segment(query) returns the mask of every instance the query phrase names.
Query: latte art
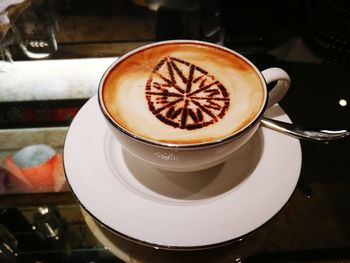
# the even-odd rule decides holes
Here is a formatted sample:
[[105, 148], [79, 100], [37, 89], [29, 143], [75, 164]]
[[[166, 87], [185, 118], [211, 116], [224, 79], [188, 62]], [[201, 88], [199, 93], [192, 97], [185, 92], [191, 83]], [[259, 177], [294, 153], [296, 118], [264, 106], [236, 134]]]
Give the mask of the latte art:
[[150, 111], [162, 122], [173, 127], [190, 130], [197, 129], [207, 126], [216, 122], [223, 117], [229, 107], [230, 101], [227, 91], [223, 85], [205, 70], [195, 65], [183, 60], [173, 57], [165, 57], [157, 64], [147, 82], [146, 89], [146, 96]]
[[165, 43], [141, 49], [122, 58], [110, 69], [103, 82], [101, 95], [104, 106], [109, 116], [120, 126], [133, 134], [152, 141], [180, 144], [188, 144], [209, 142], [230, 136], [246, 126], [260, 114], [265, 101], [265, 89], [260, 77], [254, 68], [242, 58], [226, 50], [201, 43], [182, 42], [180, 43]]

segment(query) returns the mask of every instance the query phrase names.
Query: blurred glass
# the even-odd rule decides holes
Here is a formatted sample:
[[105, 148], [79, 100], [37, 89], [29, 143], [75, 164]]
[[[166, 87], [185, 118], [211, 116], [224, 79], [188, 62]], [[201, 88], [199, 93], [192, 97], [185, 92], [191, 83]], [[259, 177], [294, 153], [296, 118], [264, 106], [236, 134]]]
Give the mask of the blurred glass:
[[6, 27], [6, 30], [2, 30], [0, 40], [0, 51], [1, 61], [0, 70], [3, 70], [5, 65], [4, 61], [13, 62], [13, 57], [23, 57], [31, 59], [39, 59], [46, 58], [53, 54], [57, 49], [57, 43], [55, 34], [58, 30], [57, 17], [55, 5], [55, 1], [51, 0], [46, 1], [42, 0], [35, 0], [29, 1], [27, 0], [19, 5], [9, 6], [4, 12], [9, 14], [7, 17], [9, 24], [1, 24], [2, 27]]
[[33, 212], [33, 217], [34, 225], [33, 229], [37, 231], [45, 238], [50, 239], [54, 239], [58, 240], [59, 239], [60, 229], [61, 224], [59, 219], [59, 215], [57, 211], [54, 209], [46, 206], [44, 207], [38, 207], [34, 213]]
[[33, 0], [30, 7], [25, 10], [11, 26], [12, 33], [13, 33], [17, 43], [22, 51], [28, 58], [35, 59], [45, 58], [49, 56], [57, 50], [57, 44], [55, 36], [55, 32], [58, 30], [57, 15], [55, 9], [54, 1], [50, 0], [49, 1], [39, 0]]
[[17, 255], [16, 250], [17, 252], [18, 242], [8, 229], [4, 226], [0, 224], [0, 254], [9, 255]]

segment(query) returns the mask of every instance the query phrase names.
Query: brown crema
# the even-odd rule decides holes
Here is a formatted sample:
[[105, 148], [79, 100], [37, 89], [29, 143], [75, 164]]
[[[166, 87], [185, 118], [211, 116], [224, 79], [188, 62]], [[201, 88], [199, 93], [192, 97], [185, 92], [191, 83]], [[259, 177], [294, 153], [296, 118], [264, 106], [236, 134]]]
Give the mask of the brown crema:
[[175, 42], [156, 45], [142, 49], [123, 57], [115, 63], [109, 71], [102, 84], [102, 99], [106, 110], [115, 123], [130, 132], [145, 139], [160, 142], [179, 144], [205, 143], [221, 139], [236, 133], [247, 125], [258, 116], [265, 102], [265, 88], [258, 73], [250, 64], [239, 56], [221, 48], [201, 43], [189, 42]]

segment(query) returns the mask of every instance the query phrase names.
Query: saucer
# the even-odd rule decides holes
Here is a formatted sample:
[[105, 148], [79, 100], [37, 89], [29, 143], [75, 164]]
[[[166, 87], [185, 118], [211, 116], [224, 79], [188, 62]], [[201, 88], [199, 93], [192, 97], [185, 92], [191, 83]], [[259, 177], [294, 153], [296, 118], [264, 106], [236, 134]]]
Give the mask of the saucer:
[[[98, 107], [96, 95], [86, 103], [73, 120], [66, 137], [64, 148], [64, 166], [67, 180], [74, 194], [83, 208], [96, 220], [110, 230], [130, 240], [152, 246], [170, 249], [197, 249], [220, 245], [238, 238], [258, 228], [274, 216], [286, 203], [295, 189], [301, 169], [301, 150], [299, 141], [269, 129], [261, 127], [251, 140], [233, 154], [231, 158], [224, 163], [209, 169], [192, 173], [173, 173], [159, 170], [137, 159], [124, 151], [109, 129]], [[290, 122], [289, 118], [277, 104], [265, 114], [269, 117]]]
[[228, 246], [222, 246], [211, 249], [202, 250], [175, 250], [155, 249], [154, 247], [146, 246], [128, 240], [110, 231], [97, 222], [92, 216], [83, 209], [81, 211], [84, 220], [90, 231], [93, 235], [105, 249], [124, 262], [132, 262], [173, 263], [214, 262], [227, 262], [227, 259], [230, 259], [230, 262], [242, 262], [242, 259], [248, 258], [249, 252], [247, 254], [245, 247], [250, 245], [246, 242], [241, 242], [233, 243]]

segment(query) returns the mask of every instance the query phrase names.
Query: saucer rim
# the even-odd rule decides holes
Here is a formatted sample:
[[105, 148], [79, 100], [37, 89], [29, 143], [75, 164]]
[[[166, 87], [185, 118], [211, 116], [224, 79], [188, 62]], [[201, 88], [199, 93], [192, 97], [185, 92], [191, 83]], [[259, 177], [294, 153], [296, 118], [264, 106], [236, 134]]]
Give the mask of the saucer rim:
[[[280, 212], [288, 203], [292, 197], [295, 190], [295, 188], [291, 195], [285, 204], [268, 220], [256, 228], [242, 235], [229, 240], [224, 241], [222, 242], [205, 245], [197, 246], [180, 246], [166, 245], [149, 242], [134, 238], [113, 229], [104, 223], [90, 212], [80, 201], [75, 194], [72, 189], [69, 183], [68, 184], [72, 191], [74, 197], [85, 212], [90, 216], [99, 224], [104, 228], [120, 237], [128, 240], [137, 244], [142, 245], [153, 248], [174, 251], [194, 251], [210, 249], [221, 247], [238, 242], [260, 229], [276, 217]], [[297, 182], [298, 184], [300, 177]]]
[[[115, 234], [132, 242], [154, 248], [158, 249], [183, 251], [190, 250], [202, 250], [214, 248], [224, 246], [232, 243], [237, 242], [256, 231], [257, 231], [264, 226], [279, 214], [282, 209], [287, 205], [294, 193], [297, 185], [300, 179], [300, 175], [302, 164], [302, 153], [301, 148], [300, 141], [298, 141], [298, 145], [300, 157], [300, 163], [297, 179], [292, 192], [287, 200], [268, 220], [244, 234], [225, 241], [215, 243], [211, 243], [206, 245], [191, 246], [169, 245], [161, 244], [136, 238], [123, 233], [113, 228], [105, 223], [91, 212], [82, 202], [78, 197], [72, 186], [67, 174], [65, 159], [65, 150], [67, 146], [67, 141], [69, 130], [68, 131], [64, 143], [62, 154], [63, 162], [63, 168], [65, 177], [68, 185], [71, 190], [71, 192], [78, 203], [93, 219], [103, 227], [109, 231]], [[89, 99], [81, 109], [82, 110], [89, 102], [93, 104], [93, 100], [97, 100], [97, 94]], [[282, 110], [285, 117], [291, 122], [290, 118], [284, 110], [278, 105]], [[72, 124], [77, 117], [78, 113], [74, 118]]]

